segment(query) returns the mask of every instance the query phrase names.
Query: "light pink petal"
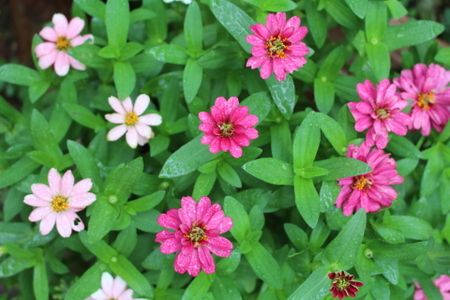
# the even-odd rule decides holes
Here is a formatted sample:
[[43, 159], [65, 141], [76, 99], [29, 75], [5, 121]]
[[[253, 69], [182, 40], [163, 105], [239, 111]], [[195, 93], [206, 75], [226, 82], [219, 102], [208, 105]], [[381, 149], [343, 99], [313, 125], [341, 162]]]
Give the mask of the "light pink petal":
[[62, 51], [61, 51], [57, 53], [57, 54], [54, 66], [54, 69], [57, 75], [60, 76], [65, 76], [69, 72], [70, 66], [69, 57], [67, 53]]
[[63, 237], [68, 238], [66, 237], [70, 237], [72, 230], [72, 223], [66, 212], [62, 213], [58, 213], [56, 216], [56, 225], [58, 233]]
[[70, 169], [69, 171], [68, 169], [62, 177], [61, 181], [60, 192], [62, 196], [68, 197], [71, 195], [74, 184], [74, 177]]
[[186, 196], [181, 198], [181, 207], [178, 211], [178, 214], [180, 219], [183, 224], [190, 226], [196, 219], [196, 210], [197, 204], [193, 198], [188, 196]]
[[70, 65], [71, 66], [75, 69], [78, 70], [82, 70], [80, 71], [86, 70], [86, 66], [77, 60], [70, 56], [68, 56], [69, 61]]
[[161, 124], [162, 122], [162, 117], [158, 114], [154, 113], [150, 113], [139, 117], [139, 122], [143, 123], [147, 125], [153, 126], [157, 126]]
[[[138, 135], [138, 145], [142, 146], [146, 144], [147, 142], [148, 144], [149, 138], [146, 138], [140, 135]], [[151, 131], [150, 138], [150, 139], [154, 137], [154, 133], [151, 129], [150, 127], [150, 133]]]
[[41, 69], [46, 69], [48, 68], [55, 63], [57, 56], [58, 53], [55, 49], [54, 51], [48, 54], [41, 56], [38, 60], [38, 64]]
[[61, 176], [60, 175], [55, 168], [51, 168], [48, 174], [48, 180], [49, 186], [53, 194], [57, 194], [60, 193], [61, 180]]
[[113, 109], [114, 110], [118, 113], [124, 116], [125, 118], [126, 112], [123, 106], [121, 101], [116, 98], [117, 97], [110, 96], [108, 99], [108, 101], [110, 105]]
[[119, 296], [117, 300], [133, 300], [132, 293], [133, 295], [133, 291], [130, 289], [126, 290], [120, 297]]
[[56, 214], [52, 213], [51, 213], [42, 219], [39, 225], [39, 230], [42, 235], [46, 235], [51, 232], [51, 231], [55, 225], [56, 218]]
[[24, 199], [24, 203], [31, 206], [38, 207], [48, 206], [50, 205], [49, 201], [44, 200], [35, 196], [31, 194], [32, 195], [26, 195]]
[[108, 132], [107, 136], [107, 140], [110, 141], [115, 141], [122, 137], [127, 131], [127, 129], [126, 125], [120, 125], [113, 128]]
[[127, 286], [126, 282], [120, 277], [118, 276], [113, 280], [112, 291], [112, 297], [118, 298], [125, 290]]
[[71, 195], [73, 196], [87, 193], [92, 187], [92, 180], [89, 178], [87, 178], [80, 181], [74, 185], [72, 191]]
[[220, 236], [215, 236], [217, 237], [212, 237], [208, 238], [207, 248], [213, 253], [218, 256], [221, 257], [229, 257], [233, 249], [233, 245], [229, 240], [225, 238]]
[[126, 99], [122, 101], [122, 105], [126, 112], [132, 112], [133, 110], [133, 104], [130, 97], [127, 97]]
[[137, 115], [141, 115], [148, 107], [150, 103], [150, 98], [149, 96], [145, 94], [142, 94], [138, 96], [134, 105], [134, 111]]
[[129, 146], [134, 149], [135, 148], [137, 147], [138, 135], [137, 131], [136, 131], [135, 127], [129, 127], [127, 130], [126, 137], [126, 141]]
[[55, 29], [57, 35], [61, 37], [66, 37], [67, 35], [68, 25], [68, 21], [66, 17], [63, 14], [57, 13], [53, 15], [52, 21], [54, 25], [54, 29]]
[[78, 17], [74, 17], [70, 22], [68, 26], [66, 37], [70, 39], [74, 38], [75, 37], [80, 34], [83, 29], [85, 25], [85, 24], [84, 20]]
[[242, 156], [243, 153], [242, 148], [233, 142], [232, 142], [230, 146], [230, 153], [234, 158], [238, 158]]
[[111, 114], [106, 114], [105, 117], [106, 120], [114, 124], [124, 124], [125, 120], [124, 121], [124, 116], [118, 113], [115, 113]]
[[108, 299], [108, 295], [106, 295], [102, 289], [97, 290], [96, 292], [91, 295], [89, 299], [85, 299], [88, 300], [103, 300]]
[[87, 193], [83, 194], [79, 194], [74, 196], [71, 196], [69, 199], [70, 207], [71, 207], [79, 209], [83, 209], [88, 206], [92, 204], [96, 199], [96, 195], [92, 193]]
[[146, 139], [148, 139], [151, 137], [152, 133], [152, 132], [149, 126], [144, 124], [142, 124], [138, 123], [134, 126], [138, 134]]
[[40, 36], [44, 39], [51, 42], [56, 42], [56, 41], [58, 37], [54, 29], [50, 27], [44, 27], [39, 33]]
[[107, 295], [111, 297], [112, 296], [114, 279], [113, 278], [110, 273], [104, 272], [102, 273], [101, 282], [101, 286], [103, 290]]
[[77, 214], [74, 213], [71, 220], [71, 226], [72, 230], [76, 231], [77, 232], [83, 231], [85, 228], [84, 224], [80, 218], [79, 218]]
[[55, 43], [47, 42], [43, 42], [36, 46], [35, 51], [37, 57], [39, 58], [45, 55], [47, 55], [52, 53], [56, 51], [56, 47]]
[[33, 194], [40, 198], [44, 200], [51, 201], [54, 195], [48, 186], [44, 184], [32, 184], [31, 187]]
[[91, 34], [86, 34], [88, 35], [78, 36], [76, 37], [71, 40], [70, 43], [72, 47], [76, 47], [83, 44], [87, 41], [88, 41], [91, 43], [93, 43], [94, 39], [94, 36]]
[[181, 223], [181, 221], [179, 218], [178, 213], [178, 209], [170, 209], [170, 210], [165, 213], [166, 214], [161, 214], [157, 219], [157, 223], [161, 226], [163, 227], [172, 229], [177, 230]]
[[34, 209], [28, 217], [29, 221], [34, 222], [40, 221], [48, 215], [52, 213], [52, 211], [50, 207], [48, 206], [44, 206], [46, 207], [38, 207]]
[[207, 274], [211, 274], [215, 272], [215, 264], [214, 260], [211, 255], [210, 251], [205, 247], [199, 247], [198, 250], [198, 255], [201, 266], [203, 271]]

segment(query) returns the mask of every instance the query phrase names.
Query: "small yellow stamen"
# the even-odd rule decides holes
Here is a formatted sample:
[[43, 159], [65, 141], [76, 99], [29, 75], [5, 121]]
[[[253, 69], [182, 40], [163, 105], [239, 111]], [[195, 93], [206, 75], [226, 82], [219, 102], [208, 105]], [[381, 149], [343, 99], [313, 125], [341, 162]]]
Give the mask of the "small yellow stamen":
[[54, 211], [58, 213], [61, 212], [66, 211], [69, 207], [68, 199], [66, 197], [59, 195], [53, 198], [51, 203], [51, 207], [53, 210]]
[[285, 50], [289, 49], [288, 48], [286, 44], [286, 39], [284, 38], [272, 36], [266, 43], [266, 46], [268, 54], [271, 57], [285, 58], [286, 57]]
[[388, 118], [390, 115], [390, 114], [389, 110], [382, 108], [380, 108], [376, 110], [376, 114], [378, 117], [378, 118], [383, 120]]
[[186, 233], [184, 236], [191, 241], [191, 242], [194, 246], [195, 247], [199, 247], [202, 241], [208, 240], [204, 229], [200, 226], [194, 224], [189, 233]]
[[234, 128], [233, 124], [229, 123], [223, 123], [219, 125], [218, 126], [221, 132], [221, 136], [224, 137], [231, 137], [234, 133]]
[[125, 117], [125, 123], [127, 126], [131, 126], [136, 124], [138, 122], [139, 118], [137, 114], [133, 112], [128, 112]]
[[56, 41], [56, 48], [61, 51], [67, 51], [70, 46], [70, 41], [65, 37], [58, 37]]
[[338, 289], [342, 290], [346, 290], [347, 288], [350, 284], [350, 282], [345, 278], [339, 278], [334, 281], [334, 282], [336, 285]]
[[357, 177], [356, 177], [352, 185], [352, 188], [354, 189], [361, 190], [359, 191], [364, 190], [369, 188], [372, 186], [373, 182], [372, 180], [364, 176], [359, 176]]
[[436, 101], [436, 98], [434, 93], [430, 92], [426, 93], [423, 93], [419, 94], [417, 101], [417, 106], [425, 110], [429, 110]]

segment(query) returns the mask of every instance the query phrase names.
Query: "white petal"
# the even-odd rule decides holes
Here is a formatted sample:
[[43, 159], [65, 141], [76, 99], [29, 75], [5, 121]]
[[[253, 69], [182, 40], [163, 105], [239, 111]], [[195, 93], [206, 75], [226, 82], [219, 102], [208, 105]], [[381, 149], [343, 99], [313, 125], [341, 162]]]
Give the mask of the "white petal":
[[121, 101], [119, 100], [115, 97], [112, 96], [108, 98], [108, 101], [110, 105], [113, 109], [114, 110], [118, 113], [124, 115], [127, 113], [122, 105]]
[[139, 124], [139, 123], [135, 125], [135, 129], [136, 128], [138, 134], [147, 139], [149, 139], [151, 136], [152, 132], [149, 126], [143, 124]]
[[138, 115], [140, 115], [146, 110], [150, 103], [150, 98], [148, 95], [142, 94], [137, 97], [134, 107], [134, 112]]
[[127, 130], [127, 127], [124, 125], [120, 125], [113, 128], [108, 132], [107, 136], [107, 140], [110, 141], [115, 141], [117, 140], [124, 135]]
[[127, 132], [126, 135], [126, 140], [128, 144], [131, 148], [135, 148], [137, 147], [138, 135], [136, 129], [133, 127], [129, 127]]
[[112, 297], [113, 280], [114, 280], [110, 273], [105, 272], [103, 273], [102, 274], [101, 281], [101, 285], [103, 290], [107, 296]]
[[122, 104], [126, 112], [132, 112], [133, 110], [133, 105], [130, 97], [127, 97], [123, 102], [122, 100]]
[[125, 122], [124, 117], [124, 116], [118, 113], [115, 113], [111, 114], [106, 114], [105, 117], [108, 121], [114, 124], [123, 124]]
[[157, 126], [161, 124], [162, 122], [162, 117], [158, 114], [154, 113], [150, 113], [139, 117], [139, 122], [141, 122], [147, 125], [153, 126]]

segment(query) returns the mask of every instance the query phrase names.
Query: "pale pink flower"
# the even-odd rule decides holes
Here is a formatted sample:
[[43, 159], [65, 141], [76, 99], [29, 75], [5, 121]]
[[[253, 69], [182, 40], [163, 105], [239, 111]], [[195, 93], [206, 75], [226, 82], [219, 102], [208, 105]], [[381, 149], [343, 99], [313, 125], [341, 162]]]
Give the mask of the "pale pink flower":
[[412, 101], [411, 120], [410, 128], [421, 130], [421, 134], [425, 136], [429, 135], [432, 127], [438, 131], [442, 131], [443, 127], [446, 125], [450, 118], [450, 87], [448, 86], [450, 81], [450, 72], [435, 63], [428, 66], [421, 64], [416, 64], [412, 70], [403, 70], [399, 78], [394, 79], [394, 82], [400, 90], [400, 94], [403, 99]]
[[111, 114], [106, 114], [105, 117], [109, 122], [116, 124], [120, 124], [109, 131], [107, 135], [107, 140], [111, 141], [115, 141], [122, 137], [126, 132], [126, 141], [130, 147], [135, 148], [139, 145], [143, 145], [155, 136], [151, 126], [157, 126], [162, 123], [162, 119], [159, 114], [153, 113], [142, 115], [146, 110], [150, 103], [150, 97], [144, 94], [138, 96], [134, 105], [128, 96], [123, 102], [111, 96], [108, 100], [115, 113]]
[[397, 192], [390, 185], [399, 184], [403, 182], [403, 178], [398, 173], [396, 169], [396, 163], [394, 159], [390, 158], [390, 155], [379, 149], [368, 147], [365, 143], [360, 146], [351, 145], [348, 147], [347, 156], [365, 162], [371, 167], [372, 171], [366, 174], [340, 179], [339, 182], [341, 189], [336, 201], [336, 206], [343, 209], [343, 214], [348, 216], [362, 208], [367, 212], [375, 212], [384, 207], [390, 206], [397, 196]]
[[201, 270], [208, 274], [215, 273], [215, 263], [211, 253], [221, 257], [228, 257], [231, 253], [233, 246], [229, 240], [219, 235], [230, 230], [232, 226], [232, 222], [231, 218], [224, 216], [224, 212], [219, 204], [211, 204], [209, 197], [202, 197], [198, 203], [191, 197], [183, 197], [181, 200], [181, 208], [177, 209], [171, 209], [164, 214], [160, 215], [157, 220], [158, 224], [174, 231], [164, 230], [156, 234], [156, 242], [161, 243], [160, 249], [162, 253], [166, 254], [177, 253], [174, 263], [175, 271], [181, 274], [187, 272], [192, 276], [197, 276]]
[[76, 213], [84, 209], [96, 200], [96, 195], [89, 192], [92, 187], [91, 179], [83, 179], [74, 185], [74, 176], [70, 170], [65, 172], [62, 177], [53, 167], [48, 174], [48, 185], [38, 183], [31, 185], [32, 194], [25, 196], [24, 202], [29, 205], [35, 207], [29, 216], [29, 220], [33, 222], [41, 221], [39, 227], [41, 235], [46, 235], [52, 230], [55, 225], [59, 234], [63, 237], [69, 237], [73, 230], [78, 232], [84, 230], [84, 224]]
[[291, 73], [300, 68], [306, 63], [305, 56], [309, 53], [309, 49], [302, 41], [308, 32], [308, 28], [300, 25], [300, 19], [297, 15], [286, 20], [285, 12], [280, 12], [275, 14], [270, 13], [267, 17], [266, 24], [255, 24], [250, 27], [253, 34], [248, 35], [246, 39], [248, 43], [252, 45], [252, 56], [247, 61], [246, 66], [253, 69], [260, 68], [260, 75], [262, 79], [268, 79], [273, 72], [277, 81], [285, 80], [287, 74]]
[[103, 272], [101, 279], [101, 288], [94, 293], [89, 297], [85, 300], [140, 300], [137, 298], [133, 298], [133, 292], [131, 289], [127, 289], [127, 284], [122, 278], [118, 276], [114, 278], [107, 272]]
[[46, 69], [53, 65], [57, 75], [64, 76], [69, 72], [70, 66], [78, 70], [85, 70], [85, 65], [69, 55], [67, 51], [71, 48], [79, 46], [88, 40], [93, 41], [93, 37], [91, 34], [81, 35], [80, 34], [84, 27], [85, 23], [81, 18], [76, 17], [68, 21], [64, 15], [58, 13], [53, 15], [52, 21], [53, 23], [53, 27], [44, 27], [39, 34], [45, 41], [36, 46], [35, 53], [39, 61], [38, 63], [40, 68]]
[[366, 141], [369, 146], [376, 145], [377, 148], [382, 149], [386, 147], [388, 143], [388, 133], [393, 132], [398, 135], [406, 135], [410, 123], [410, 119], [408, 115], [402, 111], [408, 104], [406, 100], [400, 99], [396, 91], [396, 86], [387, 79], [384, 79], [376, 87], [368, 80], [357, 85], [357, 91], [361, 100], [360, 102], [352, 102], [348, 103], [349, 108], [355, 120], [355, 129], [359, 132], [367, 130]]
[[[450, 300], [450, 276], [446, 275], [441, 275], [441, 276], [434, 280], [434, 282], [435, 286], [439, 289], [442, 296], [443, 300]], [[416, 288], [414, 296], [414, 300], [428, 300], [428, 299], [419, 284], [416, 284]]]
[[211, 112], [200, 112], [198, 116], [201, 122], [199, 128], [204, 134], [201, 140], [201, 144], [209, 144], [209, 149], [211, 153], [217, 153], [221, 151], [229, 152], [233, 157], [237, 158], [242, 156], [242, 147], [248, 147], [251, 140], [258, 138], [258, 131], [254, 127], [258, 122], [258, 117], [249, 113], [248, 107], [239, 105], [239, 99], [236, 97], [232, 97], [227, 100], [223, 97], [218, 97], [215, 102], [214, 106], [211, 107]]

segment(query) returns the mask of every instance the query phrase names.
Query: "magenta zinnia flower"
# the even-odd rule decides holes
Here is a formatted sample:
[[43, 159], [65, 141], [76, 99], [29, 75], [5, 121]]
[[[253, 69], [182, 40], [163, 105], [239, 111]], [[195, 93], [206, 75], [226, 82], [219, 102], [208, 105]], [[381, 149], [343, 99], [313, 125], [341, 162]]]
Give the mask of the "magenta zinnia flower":
[[108, 272], [103, 272], [101, 279], [101, 288], [94, 293], [88, 298], [85, 300], [139, 300], [139, 298], [133, 298], [133, 292], [131, 289], [127, 289], [127, 283], [119, 276], [113, 278]]
[[197, 276], [201, 270], [208, 274], [215, 273], [215, 264], [211, 252], [216, 255], [222, 257], [228, 257], [231, 253], [233, 246], [229, 240], [219, 235], [230, 230], [232, 226], [232, 222], [231, 218], [224, 216], [224, 212], [219, 204], [211, 204], [209, 197], [202, 197], [198, 203], [191, 197], [183, 197], [181, 200], [181, 208], [177, 209], [171, 209], [166, 213], [159, 216], [157, 220], [158, 224], [174, 231], [163, 230], [156, 235], [156, 242], [161, 243], [160, 251], [165, 254], [177, 253], [174, 263], [175, 271], [181, 274], [187, 272], [192, 276]]
[[425, 136], [429, 135], [432, 127], [438, 131], [442, 131], [443, 128], [447, 123], [450, 118], [450, 88], [448, 85], [450, 81], [450, 72], [435, 63], [428, 66], [421, 64], [416, 64], [412, 70], [403, 70], [400, 77], [395, 79], [394, 82], [399, 88], [401, 92], [400, 94], [403, 99], [413, 101], [411, 113], [411, 123], [410, 127], [417, 130], [421, 129], [421, 134]]
[[202, 123], [199, 125], [199, 129], [206, 134], [202, 138], [201, 143], [210, 145], [209, 149], [211, 153], [217, 153], [221, 151], [229, 152], [233, 157], [238, 158], [242, 156], [242, 147], [248, 147], [251, 140], [258, 138], [258, 131], [254, 127], [258, 122], [258, 117], [249, 113], [248, 107], [239, 105], [239, 101], [237, 97], [231, 97], [228, 101], [223, 97], [218, 97], [210, 113], [206, 112], [200, 112], [198, 116]]
[[[433, 281], [435, 286], [439, 289], [442, 296], [443, 300], [450, 300], [450, 276], [446, 275], [442, 275]], [[428, 299], [419, 284], [416, 284], [416, 288], [414, 296], [414, 300], [428, 300]]]
[[390, 186], [394, 184], [399, 184], [403, 182], [403, 178], [398, 173], [396, 169], [396, 163], [394, 159], [390, 158], [390, 155], [379, 149], [369, 147], [365, 143], [360, 146], [351, 145], [348, 147], [347, 156], [356, 159], [360, 160], [366, 163], [371, 167], [372, 171], [366, 174], [357, 176], [340, 179], [339, 182], [341, 189], [336, 201], [336, 206], [343, 209], [343, 214], [347, 216], [362, 208], [367, 212], [375, 212], [384, 207], [390, 206], [397, 196], [397, 192]]
[[92, 187], [91, 179], [84, 179], [74, 185], [74, 177], [69, 169], [62, 177], [53, 167], [48, 174], [48, 181], [49, 185], [41, 184], [35, 184], [31, 185], [32, 194], [25, 196], [24, 202], [29, 205], [35, 207], [29, 216], [29, 220], [33, 222], [40, 222], [40, 231], [42, 235], [47, 235], [53, 228], [56, 225], [59, 234], [63, 237], [70, 237], [72, 230], [79, 232], [84, 229], [84, 225], [77, 213], [93, 203], [96, 199], [95, 194], [88, 192]]
[[48, 69], [52, 64], [57, 75], [64, 76], [69, 72], [70, 66], [78, 70], [85, 70], [85, 65], [69, 55], [67, 52], [70, 48], [78, 46], [82, 44], [87, 40], [93, 40], [93, 36], [91, 34], [85, 35], [80, 35], [80, 34], [84, 27], [85, 21], [78, 17], [73, 18], [69, 23], [64, 15], [58, 13], [53, 15], [52, 21], [54, 26], [52, 27], [44, 27], [39, 34], [45, 41], [39, 44], [35, 49], [35, 53], [39, 61], [38, 63], [40, 68], [44, 69]]
[[108, 100], [115, 113], [111, 114], [106, 114], [105, 117], [108, 121], [115, 124], [120, 124], [110, 130], [107, 135], [107, 141], [115, 141], [122, 137], [126, 132], [126, 141], [130, 147], [135, 148], [139, 145], [143, 145], [155, 136], [151, 126], [157, 126], [162, 123], [162, 119], [159, 114], [153, 113], [142, 115], [150, 104], [150, 99], [148, 95], [142, 94], [138, 96], [134, 105], [128, 96], [123, 102], [112, 96]]
[[368, 80], [357, 85], [357, 89], [359, 96], [362, 101], [358, 102], [352, 102], [348, 103], [349, 108], [356, 122], [355, 129], [360, 132], [368, 129], [366, 140], [369, 146], [375, 145], [381, 149], [386, 148], [388, 141], [388, 132], [393, 132], [398, 135], [406, 135], [410, 120], [409, 115], [400, 111], [407, 106], [407, 101], [400, 99], [396, 92], [396, 86], [386, 79], [384, 79], [376, 87]]
[[247, 36], [247, 42], [252, 45], [252, 56], [248, 60], [246, 66], [253, 69], [260, 68], [260, 75], [262, 79], [268, 79], [273, 72], [275, 74], [275, 78], [279, 81], [285, 80], [286, 74], [291, 73], [300, 68], [306, 63], [305, 55], [309, 54], [309, 49], [302, 41], [308, 32], [308, 28], [300, 25], [300, 18], [296, 16], [292, 17], [287, 20], [285, 12], [281, 12], [274, 14], [268, 14], [267, 18], [266, 25], [260, 24], [251, 25], [250, 29], [254, 33]]
[[359, 287], [363, 286], [363, 283], [353, 279], [353, 275], [342, 271], [338, 272], [329, 273], [328, 276], [332, 281], [332, 286], [330, 289], [334, 298], [342, 299], [346, 297], [355, 297]]

